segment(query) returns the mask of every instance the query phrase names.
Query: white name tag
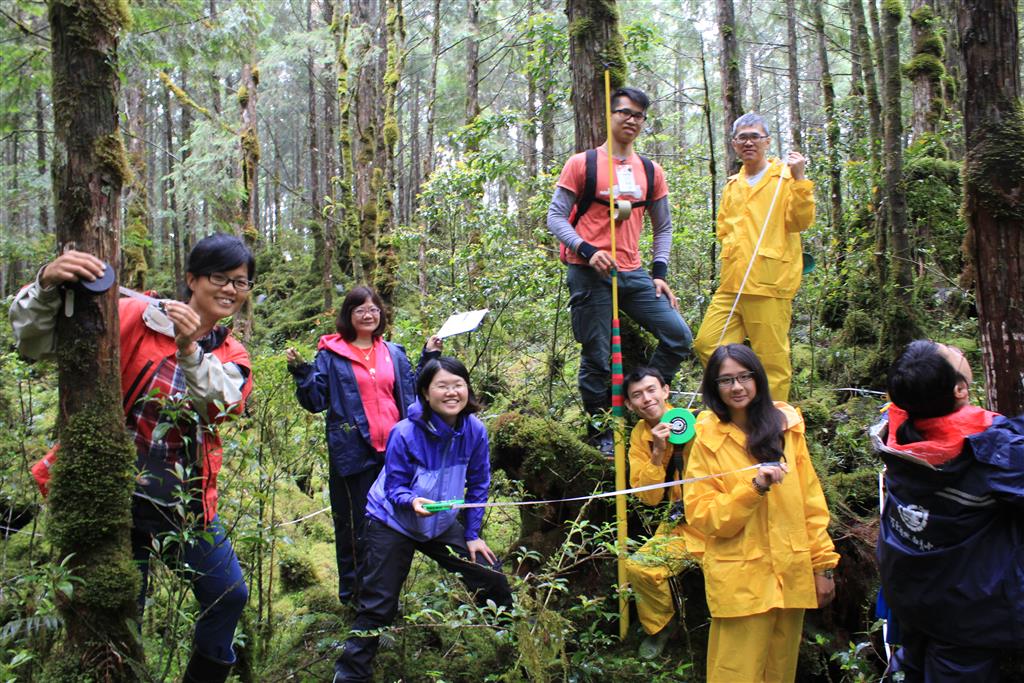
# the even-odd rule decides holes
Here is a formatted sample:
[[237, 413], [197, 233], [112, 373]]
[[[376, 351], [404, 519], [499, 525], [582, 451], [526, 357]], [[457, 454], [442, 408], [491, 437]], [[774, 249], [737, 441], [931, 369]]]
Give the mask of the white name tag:
[[630, 195], [640, 199], [641, 191], [637, 185], [635, 180], [632, 166], [628, 164], [622, 165], [617, 164], [615, 169], [616, 173], [617, 187], [617, 195]]

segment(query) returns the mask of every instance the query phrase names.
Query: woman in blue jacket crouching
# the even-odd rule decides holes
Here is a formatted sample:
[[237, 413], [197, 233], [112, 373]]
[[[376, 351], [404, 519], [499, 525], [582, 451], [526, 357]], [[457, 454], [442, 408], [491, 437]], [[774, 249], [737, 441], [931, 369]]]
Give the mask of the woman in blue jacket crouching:
[[[484, 515], [483, 508], [466, 509], [464, 527], [453, 510], [430, 512], [424, 506], [434, 502], [461, 499], [468, 503], [487, 502], [490, 480], [489, 448], [486, 427], [474, 414], [479, 408], [471, 388], [467, 368], [454, 357], [441, 357], [425, 364], [416, 383], [418, 402], [409, 407], [408, 417], [395, 425], [388, 440], [384, 468], [369, 491], [367, 506], [365, 574], [353, 631], [370, 631], [390, 625], [396, 616], [401, 588], [409, 572], [414, 551], [419, 550], [448, 571], [457, 572], [480, 605], [490, 599], [500, 606], [511, 606], [511, 590], [493, 552], [479, 535]], [[347, 640], [335, 665], [335, 683], [371, 681], [372, 663], [378, 647], [378, 636], [352, 636]]]

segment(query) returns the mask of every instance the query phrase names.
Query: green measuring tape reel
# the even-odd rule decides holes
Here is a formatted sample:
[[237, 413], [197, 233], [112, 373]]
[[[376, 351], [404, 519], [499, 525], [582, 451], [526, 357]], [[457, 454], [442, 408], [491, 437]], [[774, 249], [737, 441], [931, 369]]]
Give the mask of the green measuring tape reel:
[[662, 423], [668, 423], [670, 426], [670, 434], [668, 438], [669, 443], [676, 445], [684, 444], [691, 440], [695, 434], [695, 418], [692, 412], [686, 409], [680, 408], [675, 408], [665, 412], [661, 420]]

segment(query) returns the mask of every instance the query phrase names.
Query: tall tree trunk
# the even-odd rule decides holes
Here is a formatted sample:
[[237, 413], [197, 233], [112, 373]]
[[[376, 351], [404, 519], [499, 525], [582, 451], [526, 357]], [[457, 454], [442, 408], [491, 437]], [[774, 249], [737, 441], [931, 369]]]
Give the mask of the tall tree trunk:
[[[719, 194], [717, 186], [717, 172], [714, 137], [712, 119], [711, 96], [707, 72], [703, 36], [698, 34], [700, 42], [700, 57], [703, 92], [703, 113], [708, 139], [708, 167], [710, 183], [711, 213], [710, 230], [713, 235], [717, 234], [716, 218], [717, 214], [717, 198]], [[717, 241], [712, 239], [710, 249], [710, 268], [715, 268]]]
[[849, 33], [851, 73], [849, 94], [851, 103], [851, 159], [859, 160], [864, 158], [858, 149], [858, 146], [864, 137], [866, 119], [863, 114], [863, 110], [860, 105], [865, 99], [864, 71], [863, 60], [859, 43], [859, 28], [853, 15], [853, 9], [852, 5], [854, 0], [850, 0], [848, 8], [850, 17], [850, 29]]
[[256, 176], [260, 153], [260, 144], [258, 136], [256, 115], [257, 109], [257, 90], [259, 83], [259, 68], [252, 62], [243, 64], [237, 98], [240, 110], [241, 124], [240, 135], [242, 196], [240, 206], [242, 221], [240, 235], [251, 248], [258, 241], [258, 203], [256, 199]]
[[863, 11], [862, 0], [850, 0], [851, 16], [851, 23], [856, 25], [855, 30], [864, 72], [865, 88], [869, 126], [870, 146], [869, 146], [874, 178], [879, 176], [881, 167], [881, 145], [883, 134], [882, 115], [876, 76], [875, 64], [879, 64], [873, 56], [868, 30]]
[[[253, 61], [242, 65], [240, 82], [237, 97], [240, 110], [241, 125], [239, 133], [241, 157], [241, 174], [242, 190], [239, 208], [242, 220], [238, 223], [238, 234], [253, 251], [259, 237], [259, 204], [257, 190], [257, 172], [260, 155], [260, 145], [257, 128], [257, 90], [259, 83], [259, 70]], [[247, 298], [242, 307], [235, 317], [235, 330], [243, 340], [247, 340], [251, 334], [253, 325], [252, 298]]]
[[945, 113], [945, 100], [942, 81], [945, 71], [942, 59], [944, 52], [943, 40], [935, 28], [938, 19], [930, 0], [912, 0], [910, 17], [913, 48], [913, 57], [904, 67], [904, 74], [913, 81], [912, 92], [913, 103], [912, 116], [912, 135], [916, 138], [926, 132], [936, 132]]
[[624, 85], [627, 73], [623, 40], [618, 28], [619, 13], [615, 0], [567, 0], [566, 12], [568, 19], [570, 65], [572, 76], [572, 99], [575, 127], [575, 150], [582, 151], [602, 144], [606, 141], [604, 94], [604, 70], [610, 70], [611, 89]]
[[[47, 147], [45, 125], [45, 105], [43, 87], [38, 87], [35, 92], [36, 157], [36, 168], [41, 180], [47, 171]], [[39, 212], [39, 217], [38, 221], [41, 232], [45, 233], [50, 231], [48, 209], [51, 193], [43, 191], [38, 202]], [[41, 182], [41, 186], [45, 184]]]
[[[175, 160], [173, 141], [174, 132], [172, 102], [170, 88], [164, 88], [163, 106], [165, 161], [165, 178], [162, 195], [164, 203], [163, 207], [165, 211], [170, 213], [170, 231], [172, 235], [173, 262], [175, 277], [175, 282], [184, 282], [182, 238], [177, 210], [176, 193], [176, 184], [173, 179]], [[167, 219], [165, 218], [165, 228]]]
[[798, 150], [804, 150], [802, 131], [802, 118], [800, 108], [799, 74], [797, 61], [798, 47], [798, 38], [796, 26], [796, 0], [786, 0], [787, 20], [787, 26], [789, 90], [789, 115], [792, 146]]
[[[553, 78], [546, 78], [541, 81], [538, 93], [540, 104], [541, 168], [546, 172], [551, 169], [555, 161], [555, 122], [554, 118], [555, 110], [550, 101], [552, 94]], [[546, 59], [546, 63], [551, 64], [554, 58], [554, 47], [551, 40], [545, 36], [543, 47]], [[541, 0], [541, 9], [546, 14], [551, 14], [553, 7], [553, 0]]]
[[387, 306], [392, 307], [397, 286], [398, 254], [395, 237], [394, 200], [396, 193], [395, 151], [399, 136], [398, 114], [396, 108], [398, 86], [404, 66], [405, 35], [405, 19], [401, 0], [386, 0], [384, 9], [386, 18], [384, 37], [384, 53], [386, 57], [382, 92], [383, 108], [383, 121], [380, 144], [383, 158], [384, 175], [378, 193], [377, 226], [378, 243], [376, 276], [374, 280], [377, 291]]
[[355, 195], [358, 214], [358, 239], [363, 278], [369, 282], [374, 282], [377, 263], [377, 226], [378, 192], [382, 184], [385, 171], [378, 148], [382, 104], [380, 83], [383, 76], [378, 70], [378, 60], [374, 59], [375, 50], [379, 50], [379, 35], [382, 31], [379, 3], [385, 0], [352, 0], [352, 28], [356, 35], [354, 54], [359, 55], [359, 61], [355, 66], [355, 86], [353, 95], [354, 133], [352, 156]]
[[840, 127], [836, 115], [834, 86], [828, 57], [826, 27], [820, 2], [810, 2], [817, 40], [818, 59], [820, 68], [824, 114], [826, 119], [826, 135], [830, 184], [830, 228], [840, 247], [836, 250], [840, 264], [845, 251], [845, 237], [843, 223], [840, 141]]
[[[346, 13], [333, 26], [337, 33], [335, 61], [337, 97], [339, 106], [337, 199], [332, 217], [338, 226], [339, 242], [336, 252], [336, 258], [341, 272], [360, 279], [362, 272], [361, 263], [354, 251], [358, 243], [358, 210], [352, 184], [354, 179], [351, 106], [352, 98], [349, 86], [349, 65], [347, 54], [351, 16]], [[342, 0], [334, 0], [336, 17], [340, 11]]]
[[[191, 154], [191, 146], [190, 141], [193, 118], [193, 107], [186, 106], [181, 108], [180, 115], [180, 130], [179, 141], [181, 153], [180, 161], [184, 166]], [[197, 233], [195, 215], [195, 205], [191, 202], [186, 202], [183, 208], [184, 219], [181, 223], [183, 233], [182, 237], [183, 253], [188, 254], [195, 243]], [[183, 92], [188, 92], [188, 72], [184, 66], [181, 71], [180, 82], [180, 87]]]
[[1024, 163], [1017, 152], [1024, 147], [1024, 104], [1021, 100], [1020, 59], [1016, 0], [961, 0], [958, 21], [962, 52], [965, 60], [964, 124], [967, 141], [964, 213], [969, 227], [965, 247], [973, 272], [989, 407], [1008, 416], [1024, 412], [1024, 282], [1024, 212], [1020, 194], [1024, 183]]
[[740, 75], [738, 45], [735, 20], [732, 0], [717, 0], [717, 16], [721, 45], [719, 59], [722, 88], [724, 137], [725, 145], [726, 173], [731, 174], [738, 170], [739, 161], [730, 142], [732, 135], [731, 128], [734, 121], [743, 114], [742, 97], [742, 87]]
[[[322, 96], [324, 104], [324, 132], [322, 150], [323, 157], [324, 195], [330, 197], [332, 201], [337, 199], [336, 190], [337, 167], [335, 139], [338, 115], [337, 104], [337, 87], [334, 79], [324, 77], [322, 88]], [[319, 218], [323, 227], [324, 251], [322, 257], [322, 262], [325, 312], [332, 310], [334, 293], [333, 270], [337, 238], [336, 217], [332, 214], [324, 215], [322, 211]], [[322, 16], [331, 33], [335, 51], [340, 47], [339, 35], [335, 28], [342, 18], [334, 2], [321, 2]]]
[[[143, 653], [133, 622], [141, 579], [129, 545], [134, 451], [125, 433], [119, 370], [119, 321], [116, 288], [101, 296], [76, 295], [71, 318], [59, 313], [56, 323], [58, 358], [60, 454], [50, 492], [48, 531], [59, 558], [70, 557], [69, 568], [81, 582], [70, 596], [58, 601], [66, 639], [48, 663], [52, 680], [130, 681], [136, 678], [131, 665], [142, 661]], [[49, 6], [55, 145], [53, 176], [58, 244], [89, 252], [117, 267], [119, 254], [120, 200], [122, 186], [130, 173], [118, 124], [118, 33], [130, 19], [122, 5], [84, 0], [52, 1]]]
[[[480, 113], [479, 98], [479, 24], [480, 0], [466, 0], [466, 8], [468, 16], [468, 23], [466, 43], [466, 91], [465, 124], [469, 126]], [[477, 141], [471, 145], [474, 149], [479, 146]], [[471, 140], [478, 141], [474, 135]]]
[[877, 66], [878, 72], [878, 80], [883, 84], [887, 82], [887, 64], [883, 52], [883, 46], [884, 40], [882, 35], [882, 31], [876, 0], [866, 0], [869, 9], [868, 16], [873, 40], [874, 54], [874, 61]]
[[887, 0], [881, 17], [886, 78], [885, 97], [885, 139], [884, 148], [885, 170], [884, 182], [888, 232], [887, 277], [879, 291], [882, 293], [882, 340], [884, 355], [891, 358], [909, 342], [920, 336], [920, 328], [914, 312], [913, 297], [913, 274], [908, 233], [906, 193], [903, 183], [903, 169], [901, 85], [902, 77], [900, 66], [899, 37], [898, 29], [903, 17], [901, 0]]
[[[434, 141], [436, 114], [437, 66], [439, 61], [440, 47], [441, 0], [433, 0], [432, 17], [430, 71], [425, 98], [427, 108], [425, 138], [425, 146], [422, 161], [421, 177], [423, 182], [428, 181], [433, 171], [434, 159]], [[420, 235], [417, 258], [419, 266], [418, 288], [422, 310], [425, 306], [428, 295], [428, 280], [427, 245], [432, 231], [429, 223], [423, 220], [419, 226]]]
[[[121, 280], [126, 286], [139, 290], [146, 290], [146, 276], [148, 269], [146, 249], [150, 236], [150, 220], [149, 201], [147, 193], [147, 170], [145, 164], [145, 150], [143, 145], [142, 94], [136, 86], [129, 90], [127, 98], [127, 119], [129, 135], [127, 157], [132, 174], [128, 184], [128, 191], [125, 198], [126, 208], [125, 212], [126, 220], [122, 250], [123, 259], [121, 275]], [[129, 82], [138, 82], [137, 74], [133, 74], [137, 78], [132, 78]]]
[[[331, 260], [325, 255], [324, 223], [321, 212], [320, 173], [319, 161], [320, 153], [318, 135], [317, 102], [317, 81], [315, 59], [312, 48], [307, 48], [306, 61], [307, 89], [307, 128], [309, 159], [309, 175], [307, 182], [309, 189], [309, 228], [313, 238], [313, 258], [310, 265], [312, 275], [319, 280], [324, 303], [323, 310], [329, 310], [331, 297]], [[313, 9], [313, 0], [308, 0], [307, 5], [306, 25], [309, 32], [313, 31], [312, 13]]]

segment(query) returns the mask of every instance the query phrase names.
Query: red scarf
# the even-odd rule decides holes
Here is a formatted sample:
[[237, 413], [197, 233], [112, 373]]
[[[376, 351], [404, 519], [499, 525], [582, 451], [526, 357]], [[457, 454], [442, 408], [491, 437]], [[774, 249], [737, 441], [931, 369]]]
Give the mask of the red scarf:
[[889, 430], [886, 444], [890, 449], [911, 454], [934, 466], [944, 464], [961, 453], [966, 437], [983, 431], [988, 428], [999, 414], [974, 406], [965, 406], [954, 412], [940, 417], [916, 419], [913, 425], [925, 440], [907, 444], [897, 444], [896, 435], [899, 429], [908, 419], [907, 412], [893, 404], [888, 408]]

